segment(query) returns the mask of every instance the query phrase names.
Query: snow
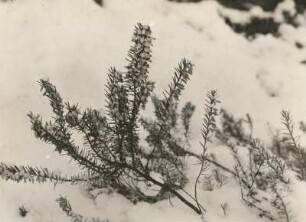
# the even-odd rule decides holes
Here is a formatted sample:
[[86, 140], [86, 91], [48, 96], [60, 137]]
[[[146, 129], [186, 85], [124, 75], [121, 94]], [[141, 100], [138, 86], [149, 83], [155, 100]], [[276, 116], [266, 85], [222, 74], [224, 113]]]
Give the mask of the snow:
[[[261, 8], [254, 8], [249, 12], [239, 12], [224, 8], [213, 1], [206, 1], [196, 4], [178, 4], [162, 0], [106, 0], [103, 8], [97, 6], [93, 1], [87, 0], [34, 0], [16, 1], [0, 3], [0, 42], [1, 46], [0, 61], [0, 150], [1, 162], [46, 166], [52, 169], [70, 173], [78, 172], [78, 168], [64, 156], [59, 157], [54, 151], [53, 147], [36, 140], [30, 128], [29, 120], [26, 115], [29, 111], [41, 114], [47, 120], [51, 114], [47, 100], [41, 96], [37, 82], [41, 78], [48, 78], [54, 83], [64, 99], [73, 103], [79, 103], [83, 108], [89, 106], [99, 109], [104, 107], [104, 87], [108, 68], [114, 66], [120, 70], [126, 65], [125, 57], [129, 47], [134, 25], [138, 22], [150, 25], [155, 39], [153, 49], [153, 61], [151, 66], [150, 79], [156, 82], [156, 92], [160, 94], [170, 81], [173, 69], [181, 58], [188, 57], [195, 65], [194, 74], [183, 95], [182, 102], [190, 100], [196, 105], [196, 111], [192, 123], [192, 143], [194, 151], [200, 151], [199, 141], [204, 97], [209, 89], [218, 89], [222, 106], [238, 117], [250, 113], [254, 123], [254, 134], [268, 142], [270, 136], [267, 123], [274, 129], [282, 127], [280, 123], [280, 111], [284, 109], [289, 110], [296, 121], [306, 120], [306, 86], [306, 66], [299, 62], [306, 59], [306, 51], [294, 47], [297, 41], [305, 45], [306, 25], [296, 28], [282, 23], [280, 28], [281, 38], [276, 38], [271, 35], [261, 36], [250, 42], [242, 36], [234, 33], [225, 23], [219, 14], [230, 16], [234, 21], [247, 22], [252, 17], [272, 17], [281, 21], [280, 11], [286, 9], [293, 14], [293, 1], [285, 0], [274, 13], [263, 12]], [[153, 205], [142, 203], [134, 205], [118, 194], [101, 195], [93, 202], [82, 188], [77, 186], [59, 185], [54, 188], [52, 184], [19, 184], [0, 180], [0, 221], [7, 222], [27, 221], [32, 222], [52, 221], [60, 222], [70, 221], [59, 208], [54, 200], [60, 195], [67, 196], [71, 203], [74, 211], [88, 217], [107, 218], [111, 221], [200, 221], [199, 217], [176, 199], [171, 200], [175, 207], [171, 207], [168, 200]], [[256, 216], [256, 212], [243, 204], [240, 197], [240, 190], [233, 181], [211, 192], [202, 190], [200, 195], [204, 206], [207, 206], [207, 221], [255, 222], [264, 220]], [[306, 222], [306, 202], [300, 198], [306, 195], [306, 184], [293, 179], [294, 183], [289, 199], [297, 222]], [[220, 147], [215, 147], [215, 151], [224, 164], [230, 166], [232, 162]], [[28, 216], [21, 218], [18, 214], [18, 207], [23, 206], [30, 210]], [[228, 215], [224, 217], [220, 204], [227, 203], [229, 207]], [[195, 165], [190, 171], [190, 177], [194, 176], [198, 169]], [[298, 16], [299, 24], [305, 24], [305, 17]]]

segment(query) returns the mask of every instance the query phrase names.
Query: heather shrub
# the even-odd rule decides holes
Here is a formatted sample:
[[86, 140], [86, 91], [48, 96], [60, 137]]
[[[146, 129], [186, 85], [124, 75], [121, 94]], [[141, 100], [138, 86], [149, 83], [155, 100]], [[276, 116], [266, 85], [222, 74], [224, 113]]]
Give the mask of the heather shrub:
[[[202, 214], [205, 210], [198, 200], [198, 183], [207, 163], [206, 158], [207, 146], [215, 126], [216, 106], [218, 102], [216, 90], [208, 92], [205, 105], [202, 134], [203, 138], [202, 146], [203, 152], [199, 157], [200, 171], [195, 183], [194, 194], [189, 193], [183, 188], [188, 181], [185, 174], [190, 120], [195, 108], [189, 101], [179, 112], [178, 107], [180, 96], [193, 71], [193, 65], [188, 59], [182, 59], [175, 70], [172, 80], [161, 98], [153, 94], [154, 84], [148, 77], [151, 60], [151, 50], [153, 38], [149, 26], [138, 24], [135, 28], [130, 49], [127, 58], [128, 63], [124, 72], [113, 67], [109, 69], [105, 93], [106, 103], [105, 114], [93, 108], [82, 109], [76, 104], [72, 104], [64, 101], [54, 85], [48, 80], [41, 79], [39, 82], [43, 95], [48, 98], [53, 112], [52, 121], [43, 121], [41, 116], [31, 112], [28, 114], [36, 137], [46, 143], [54, 145], [56, 152], [65, 154], [75, 161], [82, 170], [78, 175], [64, 176], [50, 171], [46, 168], [0, 164], [0, 174], [3, 179], [19, 182], [43, 182], [50, 181], [57, 183], [83, 184], [90, 189], [105, 189], [121, 194], [134, 203], [141, 201], [152, 203], [175, 196], [198, 214]], [[142, 118], [139, 113], [146, 108], [146, 104], [151, 99], [154, 109], [154, 118]], [[140, 129], [148, 132], [145, 141], [140, 142]], [[83, 136], [83, 144], [79, 145], [74, 141], [75, 135]], [[79, 218], [77, 214], [65, 212], [75, 220]], [[70, 206], [64, 199], [60, 198], [60, 204]], [[145, 191], [150, 190], [156, 191], [153, 195]]]
[[[259, 139], [252, 137], [253, 121], [248, 114], [245, 118], [237, 119], [223, 109], [218, 110], [219, 98], [216, 90], [209, 90], [204, 101], [202, 136], [200, 143], [202, 153], [194, 153], [190, 147], [190, 122], [196, 107], [190, 102], [180, 106], [180, 97], [193, 72], [194, 65], [187, 59], [182, 59], [175, 70], [171, 81], [161, 97], [154, 94], [155, 83], [149, 80], [153, 39], [150, 27], [138, 23], [135, 28], [132, 38], [132, 43], [127, 56], [127, 64], [124, 71], [111, 67], [108, 72], [105, 88], [105, 111], [91, 108], [82, 109], [78, 104], [72, 104], [63, 100], [56, 87], [48, 80], [43, 79], [39, 81], [43, 95], [49, 100], [53, 115], [51, 120], [45, 122], [40, 115], [30, 112], [28, 116], [32, 125], [32, 130], [38, 139], [54, 146], [56, 152], [69, 156], [80, 168], [80, 174], [65, 176], [40, 167], [0, 164], [0, 175], [2, 179], [20, 182], [44, 182], [82, 184], [90, 191], [99, 189], [106, 193], [117, 192], [135, 204], [141, 200], [151, 204], [159, 201], [175, 197], [200, 216], [204, 220], [206, 211], [200, 200], [199, 189], [210, 191], [223, 187], [230, 177], [235, 180], [241, 191], [241, 197], [246, 205], [258, 211], [259, 216], [278, 221], [282, 219], [288, 222], [293, 218], [288, 209], [288, 204], [281, 193], [288, 191], [290, 183], [285, 174], [287, 168], [293, 169], [301, 180], [305, 180], [305, 153], [293, 134], [293, 123], [289, 112], [282, 111], [282, 120], [287, 131], [282, 140], [276, 140], [292, 153], [291, 161], [271, 152]], [[230, 150], [235, 163], [233, 169], [218, 162], [218, 156], [211, 154], [208, 149], [214, 146], [217, 139]], [[74, 212], [68, 200], [61, 196], [57, 201], [60, 207], [73, 222], [100, 221], [100, 219], [88, 219]], [[186, 172], [191, 158], [196, 159], [199, 168], [194, 182], [189, 180]], [[149, 101], [153, 104], [153, 112], [150, 118], [141, 116]], [[220, 203], [224, 216], [228, 213], [228, 203]], [[74, 139], [76, 135], [82, 138], [82, 143], [78, 144]], [[186, 190], [186, 183], [193, 183], [193, 189]], [[144, 139], [140, 136], [140, 132], [146, 132]], [[242, 150], [247, 151], [247, 155], [241, 155]]]

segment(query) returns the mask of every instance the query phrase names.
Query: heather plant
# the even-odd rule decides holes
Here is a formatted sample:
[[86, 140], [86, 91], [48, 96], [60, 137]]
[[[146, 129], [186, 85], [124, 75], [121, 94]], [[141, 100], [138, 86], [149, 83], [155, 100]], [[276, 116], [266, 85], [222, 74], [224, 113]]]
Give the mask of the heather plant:
[[67, 216], [71, 219], [71, 222], [109, 222], [109, 220], [108, 219], [104, 220], [97, 218], [86, 218], [81, 215], [74, 212], [70, 203], [66, 197], [62, 197], [62, 196], [56, 200], [63, 212], [65, 212]]
[[[154, 84], [148, 77], [151, 60], [151, 50], [153, 38], [149, 26], [138, 24], [135, 29], [132, 39], [132, 45], [128, 53], [126, 71], [120, 71], [113, 67], [109, 69], [105, 92], [106, 104], [104, 113], [92, 108], [82, 109], [76, 104], [72, 104], [64, 101], [54, 85], [48, 80], [41, 79], [39, 82], [43, 95], [48, 98], [54, 115], [50, 121], [43, 121], [41, 116], [31, 112], [28, 114], [36, 137], [46, 143], [54, 145], [56, 152], [65, 154], [75, 161], [83, 170], [80, 174], [72, 176], [64, 176], [50, 171], [46, 168], [0, 164], [0, 174], [3, 179], [19, 182], [42, 182], [51, 181], [58, 183], [84, 184], [91, 189], [107, 189], [117, 192], [133, 202], [144, 201], [152, 203], [175, 196], [198, 214], [204, 215], [205, 209], [200, 203], [198, 195], [198, 186], [200, 179], [208, 164], [207, 149], [216, 126], [215, 119], [217, 112], [218, 95], [215, 90], [208, 92], [205, 104], [202, 134], [203, 140], [201, 144], [203, 152], [199, 155], [188, 152], [190, 121], [195, 108], [189, 101], [184, 105], [181, 111], [178, 110], [180, 96], [193, 71], [193, 65], [188, 59], [182, 59], [176, 68], [171, 82], [161, 98], [153, 94]], [[186, 165], [186, 157], [191, 155], [197, 157], [200, 167], [198, 175], [194, 184], [194, 192], [187, 192], [184, 187], [188, 181], [185, 173]], [[151, 99], [154, 109], [154, 118], [141, 118], [140, 111], [145, 110], [146, 104]], [[65, 205], [66, 213], [74, 220], [82, 220], [80, 216], [71, 212], [68, 202], [61, 198], [59, 200], [61, 206]], [[146, 141], [140, 141], [140, 131], [147, 131]], [[83, 144], [79, 145], [75, 140], [76, 135], [82, 136]], [[153, 194], [145, 192], [152, 187], [158, 191]]]
[[250, 151], [247, 162], [239, 154], [239, 149], [246, 149], [243, 147], [229, 146], [235, 161], [235, 165], [234, 167], [241, 190], [241, 198], [246, 204], [248, 206], [257, 210], [260, 217], [264, 217], [270, 219], [271, 221], [283, 219], [287, 222], [289, 222], [290, 218], [288, 212], [288, 205], [283, 198], [280, 190], [286, 193], [289, 188], [289, 180], [284, 176], [285, 169], [285, 165], [281, 159], [272, 154], [264, 148], [261, 142], [257, 140], [252, 140], [248, 148]]
[[[271, 149], [273, 153], [282, 158], [288, 167], [295, 172], [298, 179], [305, 181], [306, 179], [306, 154], [305, 147], [302, 146], [299, 141], [299, 137], [295, 135], [296, 131], [295, 125], [293, 119], [291, 115], [288, 111], [281, 111], [281, 119], [284, 126], [284, 129], [273, 134], [273, 141]], [[305, 132], [304, 123], [300, 121], [300, 128], [301, 132]]]
[[294, 123], [291, 114], [287, 111], [282, 110], [281, 115], [282, 122], [285, 127], [285, 131], [281, 137], [280, 144], [281, 142], [281, 146], [285, 148], [287, 152], [285, 153], [289, 154], [285, 160], [287, 160], [288, 165], [290, 165], [292, 169], [293, 170], [297, 173], [297, 177], [301, 180], [306, 180], [306, 153], [305, 148], [300, 145], [298, 138], [294, 134]]
[[[105, 89], [105, 108], [104, 112], [91, 108], [82, 109], [78, 104], [73, 104], [64, 101], [54, 85], [48, 80], [41, 79], [39, 83], [43, 95], [49, 99], [53, 114], [52, 119], [45, 122], [41, 116], [31, 112], [28, 114], [35, 136], [46, 143], [54, 145], [56, 152], [69, 156], [82, 170], [78, 175], [65, 176], [50, 171], [46, 168], [27, 166], [0, 164], [0, 178], [7, 180], [30, 182], [45, 182], [81, 184], [89, 190], [102, 190], [108, 193], [117, 192], [134, 203], [144, 201], [152, 204], [159, 201], [176, 197], [204, 219], [205, 209], [200, 200], [199, 189], [203, 189], [202, 183], [205, 189], [211, 191], [224, 185], [230, 176], [236, 180], [240, 187], [242, 200], [249, 206], [258, 210], [260, 216], [275, 220], [282, 218], [289, 222], [291, 217], [281, 191], [288, 188], [289, 181], [284, 174], [288, 163], [270, 152], [259, 139], [253, 139], [252, 132], [253, 122], [249, 115], [241, 119], [236, 119], [223, 109], [218, 110], [219, 97], [216, 90], [209, 91], [204, 102], [204, 114], [200, 145], [203, 151], [197, 154], [190, 149], [190, 122], [196, 107], [190, 102], [180, 107], [180, 97], [193, 72], [194, 65], [187, 59], [182, 59], [175, 70], [171, 81], [161, 98], [154, 93], [155, 83], [149, 80], [149, 70], [151, 62], [151, 47], [154, 39], [149, 26], [137, 24], [132, 39], [132, 45], [128, 51], [126, 68], [123, 72], [113, 67], [109, 69]], [[293, 125], [289, 112], [282, 112], [282, 118], [288, 132], [283, 142], [294, 151], [294, 169], [302, 179], [305, 178], [305, 154], [293, 134]], [[215, 138], [219, 139], [230, 149], [236, 165], [231, 169], [219, 163], [216, 156], [207, 151], [212, 146]], [[61, 208], [73, 222], [91, 221], [78, 214], [74, 213], [68, 199], [61, 197], [57, 199]], [[189, 181], [186, 172], [190, 158], [195, 158], [199, 167], [195, 181]], [[142, 117], [141, 112], [145, 111], [149, 100], [153, 106], [153, 117]], [[222, 209], [225, 216], [228, 212], [229, 205], [222, 203]], [[247, 150], [247, 158], [242, 158], [240, 154], [241, 149]], [[193, 189], [186, 190], [186, 183], [193, 183]], [[83, 139], [81, 145], [74, 140], [80, 137]], [[220, 116], [220, 128], [217, 127], [217, 116]], [[272, 196], [266, 195], [272, 192]]]
[[[283, 159], [269, 151], [259, 139], [253, 138], [252, 133], [253, 122], [249, 115], [244, 118], [236, 119], [225, 110], [221, 110], [221, 119], [220, 123], [221, 127], [216, 130], [216, 137], [220, 139], [230, 150], [232, 154], [235, 163], [234, 167], [235, 177], [240, 186], [241, 194], [242, 199], [246, 205], [257, 210], [260, 217], [264, 217], [272, 221], [281, 220], [288, 222], [292, 221], [293, 217], [290, 213], [289, 209], [289, 204], [285, 199], [283, 193], [289, 193], [289, 181], [286, 176], [285, 173], [287, 166]], [[247, 156], [241, 154], [247, 152]]]

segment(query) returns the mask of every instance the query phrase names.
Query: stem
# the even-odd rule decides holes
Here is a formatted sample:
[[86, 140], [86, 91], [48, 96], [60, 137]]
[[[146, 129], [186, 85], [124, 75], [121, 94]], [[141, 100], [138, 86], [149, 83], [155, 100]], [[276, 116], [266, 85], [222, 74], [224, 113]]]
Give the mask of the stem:
[[[201, 168], [195, 182], [194, 189], [195, 200], [197, 204], [199, 210], [202, 215], [202, 213], [201, 206], [198, 200], [197, 190], [197, 186], [201, 175], [202, 175], [202, 173], [204, 170], [205, 164], [205, 160], [204, 155], [201, 159]], [[205, 212], [205, 209], [204, 210]]]
[[202, 211], [197, 207], [184, 198], [184, 197], [171, 187], [171, 185], [164, 183], [159, 182], [147, 174], [146, 174], [131, 166], [127, 164], [124, 164], [124, 168], [125, 167], [130, 169], [139, 175], [143, 177], [149, 181], [150, 181], [156, 185], [167, 190], [174, 195], [179, 199], [186, 205], [196, 212], [198, 214], [202, 214]]
[[[230, 169], [215, 161], [210, 159], [211, 158], [207, 157], [204, 159], [211, 163], [225, 171], [231, 174], [236, 177], [238, 175], [232, 170], [230, 170]], [[201, 159], [200, 155], [194, 153], [190, 151], [185, 151], [185, 155], [186, 154], [190, 156], [192, 156], [200, 160]]]
[[184, 203], [192, 209], [198, 214], [202, 214], [202, 211], [200, 210], [201, 208], [200, 209], [196, 207], [188, 201], [176, 191], [174, 190], [170, 191], [169, 189], [169, 191], [175, 195], [177, 197]]

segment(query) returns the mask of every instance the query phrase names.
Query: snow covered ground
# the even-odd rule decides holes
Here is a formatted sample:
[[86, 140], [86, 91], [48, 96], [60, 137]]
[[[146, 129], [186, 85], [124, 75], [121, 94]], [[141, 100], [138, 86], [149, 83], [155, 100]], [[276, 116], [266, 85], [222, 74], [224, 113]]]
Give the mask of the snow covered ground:
[[[296, 121], [306, 120], [306, 66], [300, 62], [306, 59], [306, 49], [299, 49], [294, 45], [298, 41], [306, 46], [306, 22], [303, 16], [299, 17], [300, 26], [296, 28], [283, 23], [280, 28], [281, 35], [278, 39], [271, 35], [259, 36], [251, 42], [231, 30], [225, 23], [220, 14], [231, 16], [236, 20], [246, 21], [251, 15], [224, 8], [213, 1], [206, 1], [195, 4], [179, 4], [162, 0], [106, 0], [103, 9], [90, 0], [26, 0], [22, 1], [16, 0], [0, 4], [0, 161], [7, 163], [29, 164], [36, 166], [46, 166], [52, 169], [70, 173], [77, 171], [77, 167], [64, 156], [60, 157], [53, 152], [54, 148], [36, 140], [30, 128], [30, 124], [26, 114], [30, 111], [42, 114], [46, 119], [51, 114], [47, 100], [41, 96], [37, 82], [41, 78], [48, 78], [54, 83], [64, 99], [85, 107], [104, 108], [104, 85], [108, 68], [112, 66], [123, 69], [126, 64], [125, 59], [134, 25], [138, 22], [150, 25], [155, 38], [150, 78], [157, 83], [157, 92], [160, 93], [170, 81], [173, 69], [181, 58], [186, 57], [195, 63], [195, 72], [183, 95], [183, 102], [190, 100], [196, 105], [197, 110], [192, 123], [192, 134], [195, 152], [199, 149], [200, 132], [204, 97], [207, 90], [218, 89], [223, 107], [240, 118], [248, 113], [253, 117], [255, 135], [267, 141], [270, 137], [269, 128], [281, 128], [279, 112], [283, 109], [289, 110]], [[97, 216], [108, 219], [112, 222], [123, 221], [135, 222], [142, 221], [199, 221], [201, 219], [177, 200], [173, 200], [174, 208], [166, 201], [152, 205], [141, 203], [134, 205], [117, 194], [100, 195], [94, 203], [82, 188], [59, 184], [55, 189], [52, 184], [19, 184], [0, 180], [0, 222], [26, 221], [31, 222], [64, 222], [70, 220], [59, 208], [55, 200], [59, 195], [67, 196], [75, 211], [86, 216]], [[257, 222], [265, 220], [257, 216], [256, 212], [245, 206], [241, 200], [239, 188], [234, 182], [212, 192], [202, 191], [203, 206], [207, 206], [207, 221]], [[306, 222], [306, 202], [301, 197], [306, 196], [306, 184], [293, 179], [292, 192], [288, 197], [297, 222]], [[268, 15], [257, 8], [249, 12], [261, 16], [274, 16], [281, 20], [279, 11]], [[23, 206], [30, 211], [24, 219], [18, 215], [19, 206]], [[229, 212], [225, 218], [220, 205], [228, 202]], [[286, 0], [282, 7], [293, 11], [292, 0]], [[227, 159], [223, 157], [225, 164]]]

